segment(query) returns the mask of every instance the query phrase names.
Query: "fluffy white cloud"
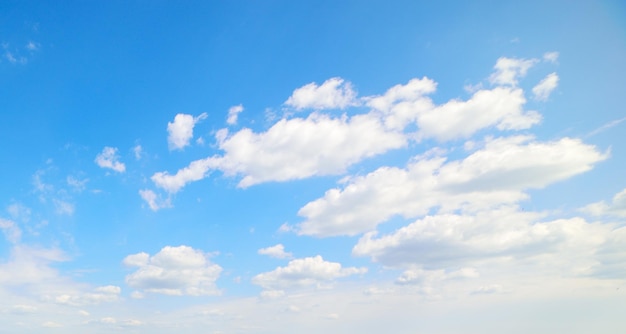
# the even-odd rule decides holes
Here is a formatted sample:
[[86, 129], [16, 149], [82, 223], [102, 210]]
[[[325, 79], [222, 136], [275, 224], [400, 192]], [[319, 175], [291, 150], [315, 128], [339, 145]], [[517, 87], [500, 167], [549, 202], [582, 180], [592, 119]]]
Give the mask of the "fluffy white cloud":
[[179, 170], [176, 174], [171, 175], [167, 172], [156, 172], [151, 178], [155, 185], [171, 193], [176, 193], [187, 184], [191, 182], [203, 179], [210, 170], [217, 168], [219, 161], [220, 160], [213, 157], [198, 160], [191, 162], [189, 166]]
[[[435, 92], [437, 84], [430, 78], [412, 79], [406, 84], [393, 86], [382, 95], [369, 96], [361, 99], [372, 110], [362, 114], [338, 116], [316, 111], [306, 117], [282, 118], [265, 131], [258, 132], [245, 128], [230, 134], [227, 128], [219, 130], [216, 135], [219, 148], [223, 154], [197, 160], [173, 174], [166, 172], [155, 173], [151, 178], [157, 186], [174, 194], [187, 184], [204, 178], [213, 170], [220, 170], [227, 176], [241, 176], [239, 187], [246, 187], [265, 182], [294, 180], [323, 175], [334, 175], [344, 173], [348, 167], [365, 159], [392, 150], [406, 147], [411, 139], [433, 138], [440, 141], [445, 141], [466, 138], [485, 128], [495, 127], [499, 130], [515, 130], [526, 129], [540, 122], [541, 117], [537, 112], [524, 110], [525, 98], [522, 89], [515, 87], [519, 78], [523, 76], [535, 60], [501, 58], [496, 65], [496, 72], [492, 76], [493, 83], [509, 85], [479, 90], [467, 101], [453, 99], [437, 106], [427, 95]], [[297, 108], [341, 108], [353, 105], [356, 95], [342, 79], [333, 77], [320, 86], [310, 84], [295, 91], [293, 96], [285, 103]], [[417, 126], [417, 133], [406, 132], [411, 125]]]
[[167, 128], [168, 134], [168, 144], [170, 150], [181, 149], [188, 145], [193, 136], [193, 130], [196, 124], [200, 121], [207, 118], [207, 114], [203, 113], [195, 118], [191, 115], [181, 113], [176, 115], [173, 122], [168, 122]]
[[293, 107], [298, 110], [305, 109], [314, 109], [318, 110], [327, 109], [333, 109], [337, 108], [342, 109], [357, 104], [356, 97], [356, 93], [349, 82], [345, 82], [342, 78], [336, 77], [327, 80], [319, 86], [315, 83], [310, 83], [295, 90], [285, 103], [287, 105]]
[[276, 258], [284, 259], [285, 258], [291, 258], [293, 257], [291, 253], [285, 252], [284, 247], [282, 244], [277, 244], [277, 245], [265, 248], [260, 249], [258, 250], [258, 254], [265, 255]]
[[602, 201], [590, 204], [580, 210], [598, 216], [605, 215], [609, 215], [621, 217], [626, 217], [626, 189], [625, 189], [618, 193], [612, 198], [612, 202], [607, 204], [605, 201]]
[[461, 138], [467, 138], [482, 129], [495, 126], [500, 130], [515, 130], [526, 129], [540, 122], [541, 116], [535, 111], [524, 112], [523, 107], [526, 101], [522, 90], [517, 88], [497, 87], [491, 90], [478, 90], [468, 101], [453, 100], [432, 109], [426, 110], [418, 115], [419, 137], [434, 138], [440, 141], [446, 141]]
[[230, 107], [228, 111], [227, 123], [231, 125], [233, 125], [237, 123], [238, 119], [238, 115], [244, 110], [243, 106], [240, 104], [238, 105]]
[[104, 147], [103, 151], [99, 154], [97, 156], [95, 160], [98, 166], [102, 168], [106, 168], [111, 169], [117, 172], [123, 173], [126, 169], [125, 164], [119, 161], [119, 157], [117, 154], [118, 149], [111, 147]]
[[[520, 266], [531, 265], [542, 273], [553, 272], [568, 276], [605, 275], [607, 267], [604, 263], [613, 264], [615, 270], [612, 274], [617, 277], [616, 273], [624, 274], [623, 266], [626, 262], [626, 252], [615, 247], [617, 241], [623, 241], [624, 235], [623, 228], [619, 229], [612, 225], [588, 223], [582, 218], [559, 219], [541, 222], [542, 214], [530, 212], [524, 212], [513, 206], [504, 206], [499, 208], [478, 212], [474, 214], [444, 214], [427, 216], [393, 232], [379, 237], [375, 231], [364, 235], [353, 249], [353, 254], [359, 256], [369, 256], [375, 261], [389, 267], [401, 268], [426, 267], [439, 270], [470, 265], [486, 265], [490, 259], [492, 265], [485, 267], [492, 271], [496, 263], [500, 266], [513, 265], [520, 271]], [[414, 275], [404, 275], [399, 279], [401, 284], [413, 281]]]
[[246, 128], [230, 135], [225, 130], [218, 132], [219, 147], [225, 152], [224, 156], [216, 156], [194, 161], [188, 166], [172, 175], [166, 172], [155, 173], [152, 178], [156, 185], [172, 193], [176, 192], [188, 183], [202, 179], [213, 169], [220, 169], [227, 175], [244, 175], [238, 186], [245, 187], [268, 181], [284, 181], [304, 178], [317, 175], [328, 175], [342, 173], [349, 166], [365, 158], [374, 156], [395, 148], [405, 146], [407, 141], [403, 133], [387, 131], [377, 118], [366, 115], [335, 118], [322, 114], [313, 113], [306, 118], [282, 119], [265, 132], [256, 133]]
[[340, 263], [326, 261], [319, 255], [314, 257], [310, 257], [291, 260], [286, 267], [279, 267], [270, 272], [262, 273], [257, 275], [252, 279], [252, 283], [260, 286], [267, 290], [274, 291], [280, 291], [287, 288], [294, 287], [305, 287], [330, 282], [338, 278], [344, 277], [356, 274], [362, 274], [367, 272], [367, 268], [359, 268], [353, 267], [343, 268]]
[[170, 197], [165, 200], [161, 199], [154, 191], [145, 189], [138, 191], [141, 197], [148, 205], [152, 211], [158, 211], [159, 209], [171, 207]]
[[537, 63], [537, 59], [520, 59], [501, 57], [497, 61], [494, 67], [495, 71], [490, 77], [489, 79], [492, 84], [503, 85], [516, 86], [519, 79], [524, 77], [529, 69]]
[[541, 188], [553, 183], [587, 171], [596, 163], [607, 158], [607, 154], [602, 154], [593, 146], [584, 144], [580, 140], [567, 138], [551, 142], [537, 142], [527, 135], [488, 140], [483, 147], [461, 160], [447, 162], [444, 157], [420, 156], [409, 163], [406, 169], [383, 167], [367, 175], [350, 179], [344, 189], [329, 189], [322, 198], [309, 202], [297, 213], [307, 219], [295, 228], [299, 234], [319, 236], [353, 235], [372, 230], [380, 223], [397, 214], [407, 218], [422, 216], [437, 208], [444, 213], [460, 209], [475, 211], [505, 203], [514, 203], [528, 196], [522, 191], [532, 188]]
[[465, 101], [454, 99], [440, 105], [435, 105], [427, 95], [435, 91], [437, 83], [427, 78], [410, 80], [406, 85], [397, 85], [391, 88], [383, 96], [366, 97], [367, 105], [380, 113], [385, 125], [391, 129], [402, 130], [409, 124], [414, 123], [418, 125], [418, 138], [433, 138], [442, 141], [468, 137], [482, 129], [495, 126], [500, 130], [516, 130], [529, 128], [541, 120], [541, 116], [533, 111], [526, 112], [522, 109], [526, 101], [522, 90], [518, 88], [504, 87], [499, 87], [489, 90], [481, 89], [475, 92], [469, 100]]
[[187, 246], [180, 246], [176, 247], [166, 246], [153, 256], [144, 253], [140, 253], [127, 256], [123, 262], [126, 266], [139, 267], [135, 272], [126, 276], [126, 283], [131, 287], [148, 292], [172, 295], [216, 295], [220, 293], [215, 284], [222, 270], [220, 266], [211, 262], [207, 254]]
[[535, 100], [546, 101], [554, 89], [557, 87], [559, 79], [558, 75], [555, 73], [551, 73], [541, 80], [537, 85], [532, 88]]
[[265, 132], [255, 133], [249, 129], [244, 129], [220, 139], [219, 147], [226, 152], [218, 161], [218, 167], [227, 175], [245, 175], [238, 185], [245, 187], [268, 181], [284, 181], [304, 178], [317, 175], [329, 175], [342, 173], [349, 166], [362, 160], [406, 145], [407, 141], [402, 133], [386, 130], [379, 120], [369, 115], [343, 116], [339, 118], [317, 113], [313, 113], [306, 118], [282, 119]]

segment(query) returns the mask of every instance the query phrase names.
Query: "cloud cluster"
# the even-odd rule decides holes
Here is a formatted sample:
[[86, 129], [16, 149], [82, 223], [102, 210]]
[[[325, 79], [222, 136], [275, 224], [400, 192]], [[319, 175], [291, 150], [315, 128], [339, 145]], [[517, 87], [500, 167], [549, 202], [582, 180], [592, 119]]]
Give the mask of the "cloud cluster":
[[183, 245], [178, 247], [166, 246], [153, 256], [143, 252], [127, 256], [123, 261], [126, 266], [137, 267], [136, 271], [126, 276], [126, 283], [131, 287], [141, 291], [171, 295], [190, 295], [194, 296], [205, 295], [216, 295], [220, 293], [215, 284], [222, 270], [220, 266], [211, 262], [208, 255], [199, 250]]
[[285, 103], [285, 104], [298, 110], [307, 109], [323, 110], [324, 109], [343, 109], [357, 104], [356, 96], [356, 92], [352, 89], [352, 85], [341, 78], [336, 77], [327, 80], [319, 86], [315, 83], [310, 83], [302, 87], [295, 90]]
[[180, 150], [189, 145], [190, 140], [193, 138], [193, 129], [198, 122], [207, 118], [207, 114], [203, 113], [196, 117], [186, 114], [179, 113], [175, 117], [173, 122], [168, 122], [167, 126], [169, 150]]
[[[383, 94], [358, 98], [349, 83], [340, 78], [329, 79], [320, 86], [312, 83], [296, 89], [286, 104], [297, 109], [315, 109], [307, 116], [281, 119], [265, 131], [255, 132], [247, 127], [231, 134], [227, 129], [217, 130], [216, 137], [219, 149], [224, 153], [194, 161], [174, 174], [167, 172], [157, 172], [152, 177], [155, 185], [171, 193], [177, 192], [188, 183], [203, 179], [213, 170], [219, 170], [228, 176], [241, 176], [239, 187], [246, 187], [265, 182], [295, 180], [314, 176], [342, 174], [351, 166], [364, 160], [393, 150], [405, 147], [413, 140], [435, 139], [443, 142], [467, 138], [484, 129], [493, 128], [504, 131], [528, 129], [542, 120], [537, 112], [523, 110], [526, 102], [523, 90], [517, 87], [518, 81], [537, 60], [500, 58], [490, 79], [494, 86], [490, 89], [479, 89], [466, 101], [454, 99], [439, 105], [434, 103], [428, 95], [435, 92], [437, 84], [430, 78], [412, 79], [406, 84], [393, 86]], [[364, 105], [370, 108], [367, 113], [334, 115], [320, 112], [325, 109], [337, 108], [341, 109], [355, 105]], [[546, 96], [556, 83], [550, 80], [538, 88], [537, 95]], [[417, 132], [406, 131], [413, 126], [417, 127]], [[230, 116], [236, 115], [237, 107]], [[193, 123], [190, 118], [187, 123]]]
[[126, 168], [125, 164], [119, 161], [119, 157], [117, 153], [118, 149], [116, 148], [106, 146], [102, 151], [102, 152], [97, 155], [95, 160], [96, 164], [102, 168], [107, 168], [115, 171], [121, 173], [125, 172]]
[[238, 115], [244, 110], [243, 105], [239, 104], [240, 105], [233, 106], [228, 110], [227, 123], [230, 125], [234, 125], [237, 123], [238, 119]]
[[353, 267], [343, 268], [341, 263], [325, 261], [319, 254], [318, 256], [295, 259], [290, 261], [286, 267], [279, 267], [272, 271], [256, 275], [252, 280], [252, 283], [260, 286], [266, 290], [271, 291], [270, 295], [283, 295], [282, 291], [287, 288], [313, 286], [318, 286], [322, 284], [331, 282], [339, 278], [357, 274], [363, 274], [367, 272], [367, 268], [359, 268]]
[[282, 244], [277, 244], [277, 245], [265, 248], [260, 249], [258, 250], [258, 254], [265, 255], [275, 258], [283, 259], [288, 258], [292, 258], [293, 256], [290, 252], [285, 252], [284, 247]]
[[427, 214], [431, 209], [438, 209], [442, 212], [449, 212], [461, 209], [474, 211], [509, 203], [515, 203], [528, 197], [523, 190], [540, 188], [590, 170], [594, 164], [607, 158], [607, 154], [600, 153], [594, 146], [585, 144], [577, 139], [565, 138], [551, 142], [538, 142], [528, 135], [490, 139], [482, 147], [461, 160], [448, 161], [442, 156], [417, 156], [404, 168], [382, 167], [366, 175], [349, 179], [344, 188], [328, 190], [323, 197], [308, 203], [298, 213], [307, 219], [295, 228], [299, 234], [318, 236], [353, 235], [369, 231], [395, 215], [411, 218]]

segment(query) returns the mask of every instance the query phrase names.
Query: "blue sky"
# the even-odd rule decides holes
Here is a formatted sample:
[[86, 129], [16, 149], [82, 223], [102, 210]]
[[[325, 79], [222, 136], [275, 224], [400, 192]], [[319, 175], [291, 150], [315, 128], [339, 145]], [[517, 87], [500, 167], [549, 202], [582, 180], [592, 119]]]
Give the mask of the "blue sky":
[[619, 311], [626, 307], [626, 180], [626, 111], [623, 104], [626, 83], [626, 9], [620, 1], [435, 2], [413, 1], [278, 1], [168, 2], [164, 1], [50, 2], [5, 2], [0, 5], [0, 125], [2, 169], [0, 176], [0, 333], [172, 333], [289, 333], [293, 332], [434, 333], [622, 333], [626, 323]]

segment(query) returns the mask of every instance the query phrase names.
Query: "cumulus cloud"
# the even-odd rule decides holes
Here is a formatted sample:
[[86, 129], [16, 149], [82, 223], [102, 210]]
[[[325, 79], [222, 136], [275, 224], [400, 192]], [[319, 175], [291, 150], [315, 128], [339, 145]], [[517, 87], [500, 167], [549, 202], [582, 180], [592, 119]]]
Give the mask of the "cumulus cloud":
[[237, 123], [238, 119], [238, 115], [244, 110], [243, 106], [240, 104], [238, 105], [230, 107], [228, 111], [227, 123], [231, 125], [233, 125]]
[[[478, 212], [474, 214], [449, 214], [429, 215], [391, 233], [381, 236], [376, 232], [371, 232], [364, 235], [353, 249], [353, 254], [357, 256], [369, 256], [372, 260], [389, 267], [402, 268], [426, 267], [438, 270], [476, 264], [485, 264], [490, 260], [499, 264], [530, 263], [542, 268], [543, 272], [552, 270], [566, 276], [584, 276], [600, 274], [604, 267], [601, 263], [611, 261], [622, 264], [626, 263], [626, 252], [615, 252], [614, 241], [619, 235], [621, 230], [612, 225], [587, 223], [583, 218], [560, 219], [542, 222], [543, 215], [531, 212], [525, 212], [514, 206], [505, 206], [500, 208]], [[403, 283], [413, 280], [412, 274], [399, 279]], [[601, 250], [610, 249], [603, 254]]]
[[277, 245], [265, 248], [260, 249], [258, 250], [258, 254], [265, 255], [272, 257], [281, 259], [288, 258], [292, 258], [293, 256], [291, 253], [285, 252], [284, 247], [282, 244], [277, 244]]
[[313, 109], [317, 110], [328, 109], [342, 109], [357, 104], [356, 93], [352, 88], [351, 84], [338, 76], [327, 80], [319, 86], [314, 82], [306, 85], [295, 90], [285, 103], [285, 104], [298, 110], [305, 109]]
[[532, 111], [524, 112], [523, 107], [526, 101], [522, 90], [517, 88], [497, 87], [491, 90], [479, 90], [467, 101], [452, 100], [444, 104], [419, 114], [417, 118], [417, 123], [420, 129], [419, 133], [420, 137], [434, 138], [440, 141], [446, 141], [459, 138], [467, 138], [482, 129], [495, 126], [500, 130], [517, 130], [526, 129], [540, 122], [541, 116], [536, 112]]
[[329, 189], [322, 198], [309, 202], [297, 213], [307, 219], [295, 228], [299, 234], [319, 236], [354, 235], [372, 230], [380, 223], [398, 215], [408, 218], [421, 216], [436, 208], [445, 213], [459, 209], [476, 210], [491, 207], [505, 203], [515, 203], [528, 197], [523, 190], [542, 188], [550, 184], [590, 170], [594, 164], [608, 158], [593, 146], [584, 144], [578, 139], [565, 138], [551, 142], [539, 142], [528, 136], [515, 136], [488, 140], [483, 147], [461, 160], [446, 162], [446, 158], [439, 156], [431, 157], [427, 156], [415, 157], [406, 168], [382, 167], [367, 175], [349, 179], [344, 189]]
[[176, 192], [188, 183], [202, 179], [213, 169], [220, 169], [227, 175], [244, 175], [239, 184], [241, 188], [264, 182], [295, 180], [317, 175], [331, 175], [343, 172], [351, 165], [365, 158], [374, 156], [406, 145], [406, 138], [402, 133], [387, 131], [377, 119], [366, 115], [359, 115], [351, 117], [332, 117], [322, 114], [313, 113], [306, 118], [282, 119], [265, 132], [256, 133], [247, 128], [230, 135], [226, 131], [218, 132], [219, 147], [226, 153], [222, 156], [216, 156], [197, 160], [173, 175], [166, 172], [155, 173], [152, 178], [156, 185], [170, 192]]
[[342, 173], [349, 166], [366, 158], [380, 154], [392, 149], [403, 147], [408, 142], [402, 133], [386, 130], [379, 120], [368, 115], [358, 115], [350, 117], [332, 117], [328, 115], [313, 113], [306, 118], [282, 119], [265, 132], [255, 133], [249, 129], [244, 129], [232, 135], [227, 135], [219, 141], [219, 147], [226, 153], [217, 160], [219, 168], [227, 175], [245, 175], [238, 185], [245, 187], [264, 182], [295, 180], [317, 175], [329, 175]]
[[613, 196], [611, 203], [607, 203], [604, 201], [602, 201], [590, 204], [581, 209], [581, 211], [589, 213], [596, 216], [609, 215], [609, 216], [626, 217], [626, 189], [625, 189]]
[[537, 85], [532, 88], [532, 91], [536, 100], [542, 101], [546, 101], [554, 89], [557, 87], [559, 79], [558, 75], [555, 73], [551, 73], [541, 80]]
[[[231, 133], [225, 128], [216, 132], [217, 147], [224, 153], [194, 161], [172, 175], [165, 171], [156, 173], [152, 177], [155, 185], [171, 193], [177, 192], [188, 183], [205, 178], [213, 170], [220, 170], [224, 175], [242, 177], [238, 185], [245, 188], [259, 183], [302, 179], [314, 176], [335, 175], [343, 173], [351, 166], [365, 159], [407, 146], [413, 138], [419, 140], [433, 138], [441, 142], [466, 138], [481, 130], [492, 127], [502, 131], [527, 129], [541, 121], [541, 117], [536, 111], [524, 111], [525, 97], [521, 88], [516, 87], [517, 82], [536, 61], [532, 60], [501, 58], [496, 65], [497, 72], [492, 75], [492, 81], [497, 84], [494, 88], [477, 90], [468, 101], [456, 99], [437, 105], [427, 96], [436, 90], [437, 83], [428, 78], [411, 79], [408, 83], [391, 87], [384, 94], [364, 97], [359, 100], [371, 109], [367, 113], [334, 115], [319, 111], [328, 108], [341, 108], [351, 106], [356, 95], [341, 78], [332, 78], [320, 86], [310, 84], [297, 90], [286, 103], [296, 108], [311, 108], [318, 109], [305, 117], [284, 118], [276, 122], [266, 131], [256, 132], [247, 128]], [[417, 132], [406, 132], [413, 127], [417, 127]], [[318, 95], [334, 98], [318, 99]], [[336, 96], [351, 96], [347, 100]]]
[[203, 179], [211, 169], [215, 169], [219, 164], [219, 159], [212, 157], [198, 160], [191, 162], [189, 166], [179, 170], [176, 174], [172, 175], [167, 172], [156, 172], [151, 178], [155, 185], [171, 193], [176, 193], [187, 184], [191, 182]]
[[269, 291], [281, 291], [288, 288], [297, 287], [318, 286], [324, 283], [332, 282], [338, 278], [344, 277], [356, 274], [362, 274], [367, 272], [367, 268], [359, 268], [353, 267], [343, 268], [341, 263], [325, 261], [319, 254], [318, 256], [295, 259], [290, 261], [286, 267], [279, 267], [272, 271], [256, 275], [252, 280], [253, 284], [258, 285]]
[[118, 149], [111, 147], [104, 147], [103, 151], [97, 155], [95, 160], [96, 164], [102, 168], [106, 168], [111, 169], [117, 172], [122, 173], [126, 170], [125, 164], [119, 161], [119, 157], [117, 154]]
[[495, 71], [489, 78], [489, 81], [493, 84], [500, 85], [517, 86], [519, 79], [524, 77], [529, 69], [537, 63], [537, 59], [520, 59], [501, 57], [497, 61], [494, 67]]
[[207, 114], [203, 113], [196, 117], [186, 114], [179, 113], [175, 117], [173, 122], [168, 122], [167, 128], [168, 134], [168, 144], [170, 150], [180, 150], [189, 145], [190, 140], [193, 138], [193, 130], [196, 124], [200, 121], [207, 118]]
[[216, 295], [220, 293], [215, 284], [222, 270], [220, 266], [211, 262], [208, 255], [199, 250], [184, 245], [179, 247], [166, 246], [153, 256], [143, 252], [127, 256], [123, 261], [126, 266], [139, 268], [134, 272], [126, 276], [126, 282], [130, 287], [147, 292], [171, 295], [190, 295], [194, 296], [205, 295]]

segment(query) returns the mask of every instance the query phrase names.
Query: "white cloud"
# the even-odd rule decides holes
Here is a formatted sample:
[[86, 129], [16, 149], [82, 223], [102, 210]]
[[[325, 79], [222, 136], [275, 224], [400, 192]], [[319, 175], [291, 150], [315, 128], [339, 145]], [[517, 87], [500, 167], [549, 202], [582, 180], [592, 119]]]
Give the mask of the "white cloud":
[[193, 137], [193, 130], [196, 124], [200, 121], [207, 118], [207, 114], [203, 113], [196, 117], [186, 114], [179, 113], [175, 117], [173, 122], [168, 122], [167, 130], [168, 132], [168, 141], [169, 149], [173, 150], [177, 149], [180, 150], [187, 146]]
[[288, 258], [292, 258], [293, 256], [291, 253], [285, 252], [284, 247], [282, 244], [277, 244], [277, 245], [265, 248], [260, 249], [258, 250], [258, 254], [265, 255], [276, 258], [283, 259]]
[[618, 193], [612, 198], [612, 202], [607, 204], [606, 202], [602, 201], [590, 204], [581, 209], [581, 211], [589, 213], [593, 215], [599, 216], [606, 215], [622, 217], [626, 217], [626, 189], [625, 189]]
[[238, 119], [238, 115], [244, 110], [243, 106], [240, 104], [238, 105], [230, 107], [228, 111], [227, 123], [231, 125], [233, 125], [237, 123]]
[[[429, 78], [411, 79], [407, 84], [393, 86], [382, 95], [365, 97], [360, 100], [372, 109], [368, 113], [336, 116], [316, 111], [307, 116], [279, 120], [266, 131], [255, 132], [247, 127], [231, 134], [227, 129], [218, 130], [215, 136], [222, 154], [194, 161], [172, 175], [165, 171], [156, 173], [152, 177], [155, 185], [171, 193], [177, 192], [188, 183], [203, 179], [213, 170], [220, 170], [227, 176], [242, 176], [238, 186], [245, 187], [265, 182], [297, 180], [314, 176], [333, 175], [344, 173], [348, 167], [367, 158], [407, 146], [410, 140], [432, 138], [442, 141], [466, 138], [485, 128], [495, 127], [499, 130], [517, 130], [526, 129], [540, 122], [542, 117], [535, 111], [523, 111], [525, 101], [523, 90], [514, 86], [536, 60], [500, 58], [496, 67], [497, 71], [492, 76], [493, 83], [506, 84], [513, 87], [497, 86], [489, 90], [478, 90], [468, 101], [454, 100], [436, 106], [427, 95], [435, 91], [437, 84]], [[343, 85], [343, 79], [333, 78], [320, 85], [310, 84], [297, 90], [288, 102], [294, 107], [323, 109], [330, 106], [343, 107], [351, 106], [356, 94]], [[317, 99], [318, 94], [325, 96], [351, 96], [342, 103], [336, 102], [337, 97], [321, 104]], [[406, 129], [411, 125], [418, 125], [417, 133], [407, 133]], [[317, 96], [310, 101], [296, 96]]]
[[386, 131], [382, 124], [375, 118], [368, 115], [360, 115], [349, 117], [333, 118], [327, 115], [314, 113], [305, 118], [283, 119], [275, 124], [267, 132], [257, 133], [245, 128], [229, 136], [226, 130], [218, 132], [219, 147], [226, 152], [222, 157], [217, 156], [194, 161], [187, 167], [178, 171], [174, 176], [164, 172], [153, 174], [152, 179], [156, 185], [170, 192], [176, 192], [188, 183], [204, 178], [211, 169], [220, 169], [227, 175], [244, 175], [238, 186], [245, 187], [268, 181], [284, 181], [304, 178], [317, 175], [329, 175], [342, 173], [349, 166], [365, 158], [374, 156], [406, 145], [406, 138], [402, 133]]
[[266, 132], [257, 134], [248, 129], [244, 129], [219, 141], [219, 147], [227, 153], [219, 161], [219, 168], [227, 175], [243, 174], [244, 176], [239, 185], [245, 187], [264, 182], [293, 180], [319, 175], [330, 175], [342, 173], [351, 165], [362, 160], [406, 145], [406, 138], [402, 133], [387, 131], [377, 119], [368, 115], [358, 115], [350, 117], [333, 118], [327, 115], [313, 113], [305, 119], [297, 118], [288, 120], [284, 119], [276, 123]]
[[535, 100], [546, 101], [554, 89], [557, 87], [559, 79], [558, 75], [556, 73], [552, 73], [548, 75], [535, 86], [532, 89]]
[[327, 80], [319, 86], [315, 83], [310, 83], [295, 90], [285, 103], [287, 105], [293, 107], [298, 110], [305, 109], [313, 109], [317, 110], [328, 109], [342, 109], [357, 104], [356, 97], [356, 93], [352, 88], [351, 84], [338, 76]]
[[104, 147], [103, 151], [97, 155], [95, 161], [99, 167], [104, 168], [108, 168], [121, 173], [125, 172], [126, 169], [125, 164], [119, 161], [119, 157], [117, 154], [117, 148], [109, 147]]
[[[617, 230], [612, 225], [592, 224], [580, 218], [562, 219], [544, 222], [540, 221], [542, 214], [522, 211], [512, 206], [504, 206], [499, 208], [478, 212], [474, 214], [449, 214], [429, 215], [391, 233], [378, 237], [376, 232], [371, 232], [364, 235], [353, 249], [353, 254], [357, 256], [366, 256], [386, 266], [400, 268], [424, 267], [439, 269], [471, 265], [484, 265], [491, 259], [490, 271], [497, 264], [522, 264], [528, 259], [535, 259], [529, 262], [539, 267], [542, 272], [556, 271], [564, 275], [574, 276], [579, 275], [587, 276], [597, 272], [599, 262], [610, 258], [605, 256], [598, 256], [598, 250], [608, 244]], [[626, 263], [626, 255], [612, 260]]]
[[523, 107], [526, 101], [522, 90], [518, 88], [498, 87], [491, 90], [481, 90], [475, 93], [472, 98], [466, 101], [452, 100], [444, 104], [420, 113], [417, 118], [417, 123], [419, 127], [419, 137], [434, 138], [440, 141], [446, 141], [461, 138], [467, 138], [476, 132], [487, 127], [496, 126], [500, 130], [517, 130], [526, 129], [540, 122], [541, 116], [534, 111], [524, 112]]
[[148, 205], [152, 211], [158, 211], [159, 209], [171, 207], [171, 203], [170, 198], [164, 199], [160, 198], [153, 190], [144, 189], [139, 191], [141, 197]]
[[550, 62], [551, 63], [555, 63], [558, 61], [559, 53], [560, 52], [546, 52], [543, 56], [544, 61]]
[[176, 193], [188, 183], [203, 179], [210, 170], [215, 168], [218, 166], [219, 160], [212, 157], [202, 159], [191, 162], [189, 166], [179, 170], [176, 174], [171, 175], [167, 172], [156, 172], [151, 178], [155, 185], [171, 193]]
[[207, 254], [187, 246], [180, 246], [176, 247], [166, 246], [153, 256], [150, 256], [146, 253], [140, 253], [127, 256], [123, 262], [126, 266], [139, 267], [135, 272], [126, 276], [126, 282], [130, 287], [148, 292], [172, 295], [190, 295], [194, 296], [205, 295], [216, 295], [220, 293], [215, 284], [222, 270], [220, 266], [211, 262]]
[[256, 275], [252, 280], [253, 284], [258, 285], [267, 290], [272, 291], [276, 290], [278, 291], [293, 287], [302, 287], [311, 286], [334, 281], [335, 279], [356, 274], [362, 274], [367, 272], [367, 268], [359, 268], [353, 267], [343, 268], [341, 263], [324, 261], [320, 255], [314, 257], [310, 257], [291, 260], [286, 267], [279, 267], [272, 271]]
[[7, 220], [0, 218], [0, 228], [4, 234], [7, 241], [14, 244], [20, 241], [22, 232], [20, 228], [13, 221]]
[[459, 209], [477, 210], [505, 203], [515, 203], [528, 197], [523, 191], [527, 189], [540, 188], [590, 170], [595, 163], [606, 159], [608, 155], [598, 152], [594, 146], [583, 144], [580, 140], [567, 138], [551, 142], [538, 142], [527, 136], [515, 136], [486, 141], [484, 148], [478, 150], [461, 160], [447, 162], [444, 157], [417, 157], [404, 169], [388, 167], [382, 167], [367, 175], [350, 179], [344, 189], [329, 189], [322, 198], [307, 203], [297, 214], [307, 219], [295, 228], [299, 234], [320, 236], [353, 235], [372, 230], [380, 223], [398, 215], [408, 218], [421, 216], [436, 208], [445, 213]]
[[375, 114], [381, 113], [379, 115], [387, 128], [401, 131], [409, 124], [415, 121], [419, 115], [434, 108], [434, 103], [426, 96], [436, 91], [437, 83], [426, 77], [420, 79], [414, 78], [404, 85], [396, 85], [388, 89], [383, 95], [377, 96], [371, 96], [363, 98], [367, 105], [373, 109]]
[[495, 72], [490, 76], [489, 80], [492, 84], [501, 85], [517, 86], [518, 80], [526, 75], [527, 71], [538, 61], [535, 59], [519, 59], [502, 57], [497, 60], [495, 67], [494, 65]]

